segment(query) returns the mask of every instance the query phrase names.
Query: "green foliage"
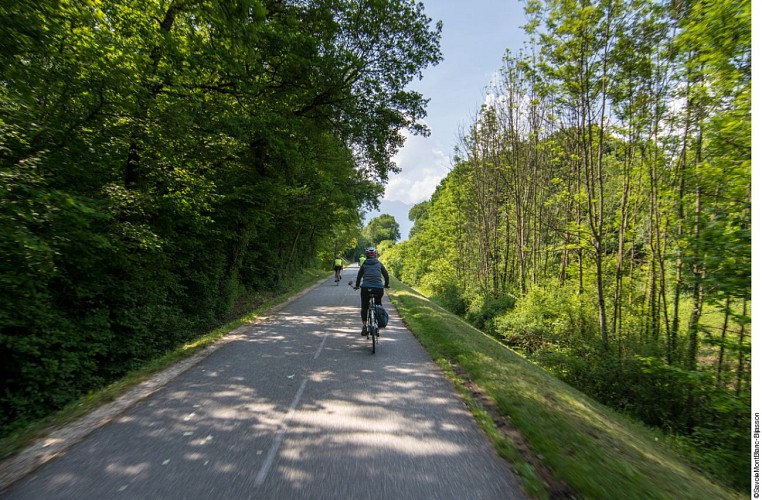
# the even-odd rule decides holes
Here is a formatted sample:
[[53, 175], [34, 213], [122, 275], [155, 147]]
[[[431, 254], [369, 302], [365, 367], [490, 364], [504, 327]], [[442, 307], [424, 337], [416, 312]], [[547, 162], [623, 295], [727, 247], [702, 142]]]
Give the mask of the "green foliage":
[[507, 344], [529, 354], [550, 346], [561, 348], [568, 348], [579, 344], [581, 335], [595, 326], [594, 309], [590, 304], [585, 304], [574, 288], [569, 286], [565, 287], [551, 281], [547, 287], [534, 286], [529, 289], [527, 293], [518, 300], [513, 309], [495, 317], [493, 330], [503, 336]]
[[499, 335], [499, 330], [494, 323], [495, 319], [514, 307], [516, 298], [510, 295], [504, 295], [495, 297], [487, 296], [487, 297], [476, 295], [469, 303], [465, 316], [468, 321], [478, 328], [489, 333]]
[[431, 201], [427, 200], [413, 206], [409, 211], [408, 218], [414, 223], [409, 232], [409, 237], [413, 237], [418, 232], [422, 230], [425, 223], [429, 216], [428, 212], [431, 205]]
[[[659, 353], [658, 345], [635, 343], [631, 338], [619, 340], [618, 352], [607, 351], [596, 339], [583, 334], [595, 323], [595, 308], [593, 303], [581, 309], [570, 287], [532, 288], [513, 309], [499, 317], [493, 328], [503, 332], [506, 343], [526, 354], [532, 360], [566, 382], [613, 408], [637, 418], [644, 423], [687, 437], [687, 453], [695, 457], [697, 466], [708, 473], [739, 487], [748, 483], [748, 478], [732, 469], [743, 465], [733, 450], [747, 446], [749, 438], [743, 430], [749, 424], [750, 404], [747, 393], [736, 397], [717, 385], [712, 373], [685, 369], [676, 365], [671, 365], [649, 353]], [[698, 460], [698, 449], [703, 449], [709, 458]]]
[[400, 228], [394, 217], [388, 214], [383, 214], [372, 219], [363, 230], [363, 235], [370, 245], [375, 247], [380, 245], [384, 241], [389, 241], [393, 243], [400, 239]]
[[546, 0], [527, 3], [529, 47], [516, 55], [506, 54], [501, 74], [488, 91], [497, 98], [484, 105], [462, 138], [453, 168], [429, 201], [416, 206], [410, 215], [415, 224], [410, 239], [386, 256], [394, 273], [578, 388], [617, 409], [688, 440], [712, 457], [704, 467], [738, 487], [749, 487], [730, 448], [749, 449], [743, 433], [750, 403], [751, 163], [751, 29], [749, 1], [691, 2], [675, 5], [649, 1], [576, 3]]
[[396, 243], [392, 240], [382, 240], [376, 247], [378, 253], [381, 254], [385, 253], [388, 250], [392, 248], [395, 244]]
[[402, 1], [214, 2], [145, 2], [134, 0], [55, 2], [10, 1], [0, 4], [0, 47], [2, 51], [0, 97], [0, 302], [0, 433], [53, 411], [74, 398], [115, 379], [221, 322], [242, 298], [263, 289], [276, 289], [298, 271], [353, 245], [359, 230], [360, 210], [377, 203], [405, 129], [424, 134], [425, 98], [405, 88], [426, 66], [438, 63], [441, 26], [431, 24], [421, 5]]
[[[539, 497], [573, 496], [583, 498], [737, 498], [747, 496], [708, 478], [697, 469], [708, 463], [695, 453], [691, 464], [675, 453], [664, 433], [656, 431], [617, 413], [552, 376], [544, 370], [436, 305], [419, 293], [404, 285], [393, 283], [395, 292], [391, 297], [407, 324], [434, 359], [459, 388], [468, 385], [464, 398], [500, 452], [512, 460], [527, 489]], [[539, 467], [548, 467], [554, 479], [563, 481], [565, 488], [553, 489], [553, 483], [541, 479]], [[748, 454], [736, 453], [747, 465], [738, 474], [748, 475]], [[679, 441], [687, 455], [693, 443]], [[485, 394], [493, 404], [484, 403]], [[479, 401], [474, 401], [474, 394], [480, 394]], [[492, 419], [484, 417], [487, 409]]]
[[432, 259], [427, 264], [427, 272], [420, 281], [420, 285], [422, 289], [426, 290], [428, 294], [447, 309], [457, 314], [466, 314], [467, 302], [462, 292], [457, 285], [456, 269], [452, 262], [444, 258]]

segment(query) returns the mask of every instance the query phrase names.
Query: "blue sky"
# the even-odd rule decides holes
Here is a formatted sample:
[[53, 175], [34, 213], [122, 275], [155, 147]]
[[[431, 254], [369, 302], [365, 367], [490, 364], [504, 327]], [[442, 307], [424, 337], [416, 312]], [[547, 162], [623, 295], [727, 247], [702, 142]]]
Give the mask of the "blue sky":
[[459, 132], [467, 127], [485, 99], [487, 86], [495, 73], [499, 71], [506, 48], [517, 53], [526, 37], [521, 27], [525, 22], [524, 4], [518, 0], [423, 0], [425, 11], [434, 21], [441, 20], [443, 24], [441, 47], [444, 59], [440, 64], [425, 70], [423, 80], [414, 82], [411, 87], [430, 99], [426, 121], [432, 131], [429, 138], [410, 137], [395, 159], [403, 173], [391, 177], [384, 196], [384, 201], [400, 201], [410, 205], [429, 198], [450, 167], [450, 158], [458, 141]]

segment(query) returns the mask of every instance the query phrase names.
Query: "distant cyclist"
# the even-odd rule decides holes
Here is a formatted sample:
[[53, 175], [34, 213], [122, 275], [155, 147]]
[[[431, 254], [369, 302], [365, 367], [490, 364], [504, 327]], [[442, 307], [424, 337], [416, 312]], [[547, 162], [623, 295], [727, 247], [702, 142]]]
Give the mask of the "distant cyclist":
[[340, 256], [336, 256], [336, 257], [334, 261], [335, 283], [341, 280], [341, 272], [343, 268], [343, 261]]
[[368, 335], [367, 326], [367, 314], [371, 295], [375, 296], [377, 304], [381, 305], [381, 299], [384, 294], [384, 288], [389, 288], [389, 275], [385, 267], [378, 259], [378, 255], [376, 249], [372, 247], [365, 251], [365, 260], [360, 267], [357, 276], [357, 280], [355, 284], [355, 288], [361, 288], [361, 313], [363, 324], [362, 333], [363, 337]]

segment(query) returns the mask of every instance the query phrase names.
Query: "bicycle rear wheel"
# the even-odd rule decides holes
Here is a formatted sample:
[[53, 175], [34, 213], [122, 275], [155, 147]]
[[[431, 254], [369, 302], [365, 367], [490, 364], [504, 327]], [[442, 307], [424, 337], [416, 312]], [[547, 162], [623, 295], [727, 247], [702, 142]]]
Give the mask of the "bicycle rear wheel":
[[372, 353], [375, 354], [376, 350], [377, 339], [378, 331], [378, 326], [376, 318], [375, 309], [375, 298], [371, 298], [369, 305], [368, 318], [368, 332], [372, 342]]

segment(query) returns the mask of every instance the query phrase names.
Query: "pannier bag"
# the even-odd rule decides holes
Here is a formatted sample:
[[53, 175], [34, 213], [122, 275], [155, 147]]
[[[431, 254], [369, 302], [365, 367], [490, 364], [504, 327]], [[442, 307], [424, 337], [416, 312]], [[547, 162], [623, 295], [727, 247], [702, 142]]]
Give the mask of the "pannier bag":
[[385, 328], [388, 323], [389, 316], [387, 312], [383, 306], [378, 304], [374, 307], [376, 307], [376, 317], [378, 324], [379, 328]]

